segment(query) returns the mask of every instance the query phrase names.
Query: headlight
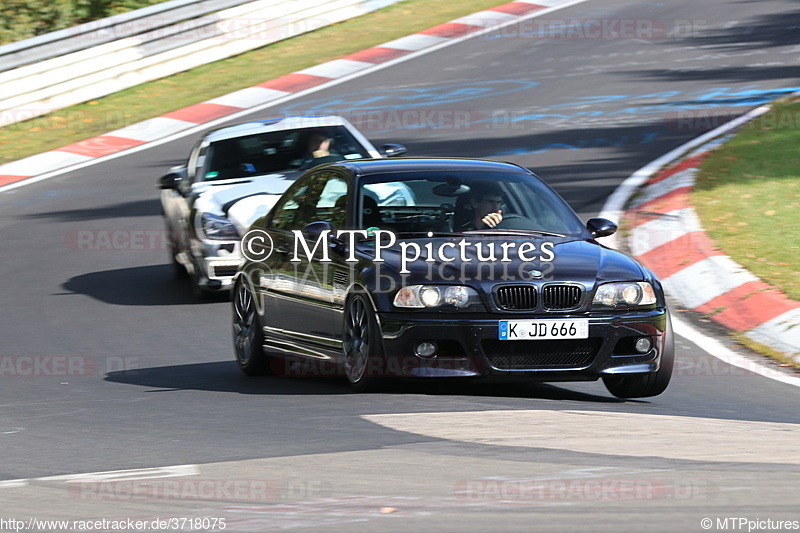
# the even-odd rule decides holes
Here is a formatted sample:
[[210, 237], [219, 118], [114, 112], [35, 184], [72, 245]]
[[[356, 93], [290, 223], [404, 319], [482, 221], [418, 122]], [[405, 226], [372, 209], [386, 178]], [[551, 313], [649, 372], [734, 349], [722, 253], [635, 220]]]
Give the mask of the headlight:
[[611, 307], [621, 304], [632, 306], [647, 306], [656, 304], [656, 296], [651, 284], [647, 282], [626, 282], [624, 283], [607, 283], [599, 286], [595, 294], [593, 304]]
[[459, 309], [463, 309], [472, 306], [480, 306], [481, 302], [477, 291], [469, 287], [463, 286], [429, 286], [413, 285], [402, 288], [396, 295], [393, 302], [395, 307], [404, 308], [435, 308], [445, 306], [452, 306]]
[[208, 213], [204, 213], [201, 218], [201, 227], [203, 235], [208, 239], [213, 240], [238, 240], [239, 236], [237, 231], [233, 224], [228, 219], [224, 217]]

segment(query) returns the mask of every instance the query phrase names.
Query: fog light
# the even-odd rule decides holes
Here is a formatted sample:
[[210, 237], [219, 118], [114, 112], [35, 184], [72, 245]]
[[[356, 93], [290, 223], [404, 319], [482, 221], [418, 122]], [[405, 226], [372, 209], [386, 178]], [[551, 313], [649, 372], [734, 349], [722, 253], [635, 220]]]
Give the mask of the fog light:
[[437, 349], [436, 344], [429, 342], [423, 342], [418, 344], [414, 352], [419, 356], [424, 357], [429, 357], [435, 355]]
[[636, 340], [635, 349], [640, 353], [645, 353], [649, 351], [652, 347], [652, 340], [648, 337], [641, 337]]

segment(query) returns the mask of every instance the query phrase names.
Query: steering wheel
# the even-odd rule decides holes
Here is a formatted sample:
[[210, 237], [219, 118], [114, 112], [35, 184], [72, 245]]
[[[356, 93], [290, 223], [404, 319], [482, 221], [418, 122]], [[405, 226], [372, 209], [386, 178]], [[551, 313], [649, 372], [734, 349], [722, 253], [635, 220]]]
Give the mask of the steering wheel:
[[498, 229], [530, 229], [532, 226], [532, 221], [527, 217], [517, 214], [510, 214], [506, 215], [503, 215], [503, 220], [494, 227]]

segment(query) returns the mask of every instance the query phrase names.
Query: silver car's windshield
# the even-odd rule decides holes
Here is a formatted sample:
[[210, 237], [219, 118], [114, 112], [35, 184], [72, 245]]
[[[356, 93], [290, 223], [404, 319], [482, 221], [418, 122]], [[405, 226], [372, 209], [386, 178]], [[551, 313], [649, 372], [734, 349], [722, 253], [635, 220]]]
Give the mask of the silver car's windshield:
[[206, 162], [203, 176], [198, 177], [198, 181], [213, 181], [286, 171], [305, 170], [317, 165], [331, 162], [370, 157], [365, 148], [342, 126], [335, 127], [321, 127], [275, 131], [221, 140], [211, 144], [206, 155]]

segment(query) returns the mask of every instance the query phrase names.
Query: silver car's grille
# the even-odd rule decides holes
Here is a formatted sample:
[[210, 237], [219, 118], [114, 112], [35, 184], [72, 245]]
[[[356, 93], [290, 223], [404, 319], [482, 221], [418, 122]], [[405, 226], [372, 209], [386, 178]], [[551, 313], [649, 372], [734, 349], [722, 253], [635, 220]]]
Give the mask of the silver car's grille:
[[214, 266], [213, 268], [215, 277], [231, 277], [237, 274], [238, 266]]

